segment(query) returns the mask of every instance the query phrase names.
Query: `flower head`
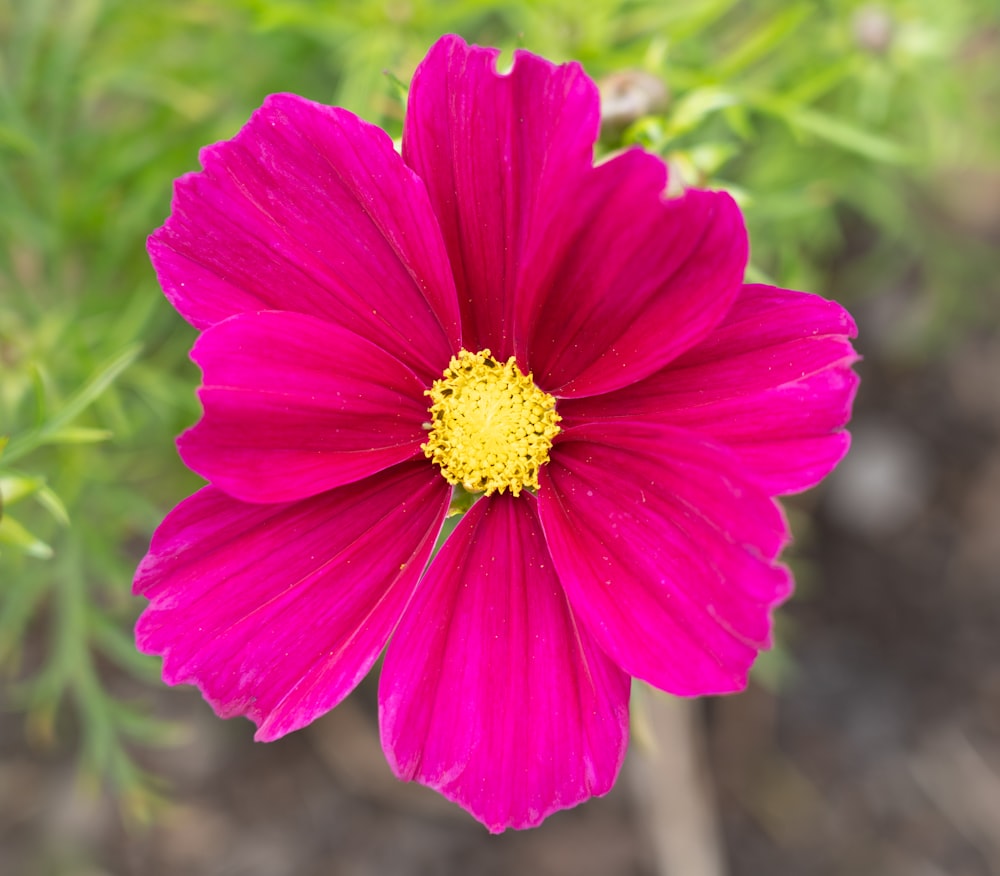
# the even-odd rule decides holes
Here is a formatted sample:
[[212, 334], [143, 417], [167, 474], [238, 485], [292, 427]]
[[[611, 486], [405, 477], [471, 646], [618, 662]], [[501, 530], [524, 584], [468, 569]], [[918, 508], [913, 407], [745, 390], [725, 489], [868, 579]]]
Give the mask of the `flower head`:
[[[210, 482], [166, 517], [137, 573], [134, 590], [151, 600], [136, 626], [139, 648], [163, 655], [165, 681], [196, 683], [220, 716], [245, 715], [257, 723], [257, 739], [269, 741], [311, 722], [345, 698], [385, 650], [379, 693], [382, 743], [397, 775], [433, 786], [494, 830], [537, 825], [548, 813], [610, 790], [625, 753], [631, 676], [681, 696], [739, 691], [759, 650], [770, 644], [772, 610], [793, 584], [776, 557], [789, 536], [775, 497], [817, 484], [847, 451], [846, 423], [856, 385], [851, 319], [839, 305], [809, 294], [742, 283], [748, 243], [740, 212], [726, 193], [692, 190], [667, 200], [665, 164], [637, 148], [594, 166], [599, 112], [597, 89], [577, 64], [557, 66], [522, 50], [506, 76], [495, 72], [496, 53], [448, 36], [433, 46], [412, 81], [401, 156], [386, 134], [348, 112], [288, 95], [272, 95], [233, 139], [203, 150], [201, 171], [178, 180], [170, 218], [149, 240], [150, 253], [165, 294], [201, 333], [191, 354], [203, 371], [203, 418], [178, 440], [184, 461]], [[452, 500], [453, 487], [479, 496], [437, 554], [431, 554]]]

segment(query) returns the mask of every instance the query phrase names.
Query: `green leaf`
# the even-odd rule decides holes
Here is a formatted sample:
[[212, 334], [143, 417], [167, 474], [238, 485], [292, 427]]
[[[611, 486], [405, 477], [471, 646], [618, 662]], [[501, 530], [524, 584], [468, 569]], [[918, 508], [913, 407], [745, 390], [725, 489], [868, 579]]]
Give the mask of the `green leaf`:
[[691, 161], [703, 178], [710, 179], [731, 159], [740, 151], [735, 144], [723, 142], [703, 142], [687, 151]]
[[703, 32], [716, 23], [739, 4], [740, 0], [702, 0], [702, 2], [691, 2], [671, 4], [659, 4], [665, 7], [670, 38], [674, 41], [681, 43], [704, 37]]
[[46, 434], [38, 441], [39, 445], [67, 445], [100, 443], [109, 440], [113, 433], [108, 430], [88, 427], [68, 426], [54, 431], [46, 430]]
[[44, 486], [44, 479], [40, 477], [15, 474], [0, 476], [0, 493], [5, 507], [10, 507], [23, 499], [36, 493]]
[[788, 113], [786, 117], [789, 124], [861, 156], [880, 162], [894, 164], [903, 164], [913, 162], [913, 157], [910, 152], [898, 144], [821, 112], [806, 108], [798, 108]]
[[850, 55], [835, 63], [830, 64], [819, 69], [814, 75], [804, 77], [791, 88], [784, 93], [784, 97], [791, 103], [803, 105], [811, 105], [840, 85], [858, 70], [859, 65], [856, 56]]
[[728, 80], [762, 58], [773, 54], [781, 43], [793, 34], [816, 11], [811, 4], [800, 4], [787, 9], [769, 20], [734, 51], [728, 54], [717, 72], [720, 79]]
[[44, 477], [11, 473], [0, 477], [0, 518], [5, 507], [11, 506], [28, 497], [33, 497], [59, 524], [69, 525], [69, 516], [64, 504], [46, 483]]
[[760, 111], [779, 118], [791, 127], [810, 134], [863, 157], [883, 163], [903, 164], [912, 162], [913, 157], [909, 151], [893, 141], [872, 133], [826, 113], [772, 95], [756, 94], [749, 98], [752, 105]]
[[754, 137], [754, 130], [748, 108], [745, 104], [735, 104], [722, 109], [722, 116], [733, 133], [742, 140], [749, 141]]
[[69, 514], [64, 504], [57, 494], [47, 485], [43, 485], [38, 491], [35, 497], [36, 501], [59, 523], [65, 526], [70, 524]]
[[732, 91], [714, 86], [707, 86], [690, 91], [679, 100], [668, 118], [667, 127], [669, 136], [676, 137], [693, 130], [709, 115], [719, 110], [739, 104], [742, 99]]
[[50, 559], [53, 555], [53, 549], [42, 540], [33, 534], [17, 520], [9, 515], [5, 515], [0, 521], [0, 544], [5, 544], [16, 548], [27, 555], [40, 559]]
[[141, 351], [140, 344], [132, 344], [101, 366], [94, 375], [71, 396], [59, 411], [40, 427], [33, 430], [10, 442], [5, 462], [10, 463], [41, 445], [51, 443], [61, 435], [68, 435], [71, 443], [79, 443], [80, 439], [93, 438], [98, 430], [86, 430], [69, 433], [62, 431], [109, 387], [119, 375], [133, 363]]

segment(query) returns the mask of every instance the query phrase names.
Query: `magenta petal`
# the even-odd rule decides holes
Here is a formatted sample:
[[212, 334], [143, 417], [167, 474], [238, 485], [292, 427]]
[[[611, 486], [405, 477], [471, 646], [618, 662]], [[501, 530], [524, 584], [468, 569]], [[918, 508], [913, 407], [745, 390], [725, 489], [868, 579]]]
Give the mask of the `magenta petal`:
[[818, 483], [848, 451], [849, 435], [842, 430], [849, 419], [858, 379], [851, 367], [858, 359], [848, 339], [856, 335], [855, 323], [838, 303], [810, 294], [757, 285], [747, 285], [717, 330], [701, 343], [649, 378], [615, 393], [561, 403], [560, 412], [568, 424], [606, 418], [649, 419], [696, 430], [735, 450], [766, 491], [774, 495], [803, 490]]
[[298, 313], [264, 312], [235, 316], [204, 331], [191, 352], [205, 374], [199, 395], [205, 411], [201, 421], [177, 440], [184, 463], [221, 489], [240, 500], [255, 502], [292, 501], [352, 482], [418, 455], [426, 434], [421, 425], [428, 417], [423, 384], [407, 367], [382, 350], [347, 329]]
[[245, 715], [258, 724], [256, 739], [269, 741], [305, 725], [335, 706], [361, 679], [376, 660], [406, 604], [429, 555], [449, 501], [448, 485], [426, 465], [410, 463], [356, 484], [288, 505], [249, 505], [231, 498], [209, 486], [174, 508], [154, 535], [150, 550], [138, 569], [133, 591], [152, 600], [136, 625], [137, 646], [145, 653], [163, 654], [163, 678], [169, 684], [196, 683], [219, 716]]
[[494, 832], [537, 825], [552, 812], [608, 791], [620, 768], [626, 744], [629, 679], [595, 645], [589, 634], [577, 624], [556, 576], [538, 520], [534, 498], [526, 494], [516, 499], [504, 495], [478, 501], [466, 515], [432, 564], [387, 650], [380, 685], [382, 740], [390, 762], [401, 779], [421, 781], [463, 806]]
[[550, 207], [555, 199], [564, 199], [578, 177], [590, 169], [599, 121], [599, 92], [577, 63], [558, 66], [527, 52], [515, 51], [512, 70], [503, 76], [496, 71], [497, 50], [469, 46], [456, 36], [445, 36], [434, 45], [416, 71], [410, 87], [403, 142], [403, 158], [426, 182], [453, 268], [462, 315], [465, 346], [472, 351], [489, 347], [500, 360], [514, 353], [513, 327], [515, 299], [524, 253], [545, 235], [545, 227], [554, 220]]
[[666, 170], [659, 158], [634, 149], [598, 166], [561, 207], [563, 241], [551, 241], [547, 265], [540, 262], [532, 274], [535, 282], [522, 297], [524, 323], [535, 327], [528, 346], [528, 361], [538, 385], [562, 397], [593, 395], [624, 387], [656, 371], [709, 334], [728, 311], [741, 286], [747, 256], [747, 238], [740, 211], [727, 193], [690, 190], [676, 199], [665, 199]]
[[585, 424], [567, 430], [540, 477], [539, 510], [547, 541], [573, 611], [607, 654], [627, 672], [671, 693], [691, 696], [742, 689], [755, 655], [770, 644], [771, 608], [790, 593], [791, 581], [786, 569], [773, 563], [787, 536], [782, 514], [771, 498], [743, 473], [741, 462], [731, 453], [693, 432], [636, 422]]
[[266, 309], [289, 310], [326, 317], [391, 350], [425, 377], [437, 377], [459, 345], [458, 313], [451, 273], [439, 228], [422, 182], [404, 165], [386, 133], [342, 109], [320, 105], [291, 94], [271, 95], [234, 138], [202, 150], [203, 171], [184, 176], [176, 184], [171, 216], [149, 239], [150, 255], [166, 295], [186, 319], [203, 329], [236, 313]]

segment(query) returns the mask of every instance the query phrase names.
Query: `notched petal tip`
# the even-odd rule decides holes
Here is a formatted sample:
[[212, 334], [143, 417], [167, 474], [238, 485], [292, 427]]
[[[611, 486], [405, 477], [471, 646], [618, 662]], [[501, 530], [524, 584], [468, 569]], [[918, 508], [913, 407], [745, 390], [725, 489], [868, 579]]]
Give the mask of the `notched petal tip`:
[[554, 219], [553, 202], [575, 188], [581, 176], [591, 169], [599, 121], [599, 99], [596, 87], [577, 64], [556, 65], [529, 52], [517, 51], [510, 72], [497, 71], [497, 50], [468, 45], [458, 37], [447, 36], [437, 43], [417, 69], [411, 82], [403, 138], [403, 158], [425, 183], [440, 224], [455, 277], [466, 349], [489, 349], [502, 361], [515, 353], [517, 299], [523, 294], [524, 279], [540, 268], [537, 240], [545, 238]]
[[481, 69], [499, 78], [507, 78], [516, 71], [523, 73], [525, 66], [531, 66], [535, 74], [543, 73], [550, 75], [562, 71], [571, 71], [590, 82], [598, 99], [599, 93], [597, 87], [588, 76], [579, 62], [571, 60], [559, 64], [521, 47], [513, 49], [511, 65], [505, 69], [500, 68], [498, 62], [502, 53], [499, 48], [469, 43], [457, 34], [445, 34], [432, 44], [424, 58], [417, 67], [418, 72], [424, 68], [439, 65], [446, 66], [451, 63], [464, 62], [474, 58], [486, 62]]

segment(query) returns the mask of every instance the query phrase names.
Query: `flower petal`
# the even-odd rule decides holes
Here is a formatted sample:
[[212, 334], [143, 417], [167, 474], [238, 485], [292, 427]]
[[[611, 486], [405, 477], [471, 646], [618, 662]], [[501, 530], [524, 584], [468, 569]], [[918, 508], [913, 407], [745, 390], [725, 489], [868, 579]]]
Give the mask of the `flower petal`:
[[177, 441], [185, 464], [237, 499], [254, 502], [281, 502], [303, 498], [362, 478], [420, 454], [420, 444], [427, 435], [420, 425], [428, 416], [423, 384], [407, 367], [381, 349], [351, 331], [308, 315], [272, 311], [239, 315], [209, 328], [198, 338], [191, 355], [205, 374], [199, 396], [204, 408], [203, 418]]
[[513, 312], [523, 253], [554, 219], [549, 206], [562, 188], [574, 188], [574, 180], [590, 169], [599, 122], [599, 97], [596, 87], [576, 63], [558, 66], [525, 51], [515, 51], [512, 70], [503, 76], [496, 71], [497, 50], [470, 46], [456, 36], [445, 36], [434, 45], [416, 71], [410, 87], [403, 142], [403, 158], [425, 181], [441, 226], [454, 273], [462, 315], [465, 347], [473, 351], [489, 348], [501, 361], [514, 353]]
[[152, 600], [136, 626], [137, 645], [144, 652], [164, 655], [163, 678], [168, 684], [195, 683], [220, 717], [245, 715], [258, 724], [256, 739], [269, 741], [305, 725], [335, 706], [371, 668], [402, 612], [427, 561], [450, 498], [448, 485], [425, 464], [407, 464], [366, 480], [294, 504], [250, 506], [208, 486], [181, 503], [164, 520], [138, 570], [133, 591]]
[[389, 349], [424, 377], [437, 377], [460, 345], [457, 304], [447, 256], [423, 183], [404, 165], [387, 134], [342, 109], [320, 105], [293, 95], [271, 95], [233, 139], [202, 150], [203, 171], [186, 175], [176, 183], [171, 216], [149, 239], [150, 255], [166, 295], [185, 318], [201, 330], [237, 313], [265, 309], [291, 310], [326, 317]]
[[747, 476], [735, 455], [691, 432], [635, 421], [578, 425], [564, 432], [540, 478], [539, 511], [546, 539], [573, 610], [606, 653], [626, 671], [670, 693], [693, 696], [741, 689], [756, 653], [770, 644], [770, 608], [790, 593], [791, 581], [786, 570], [772, 562], [786, 539], [786, 527], [778, 506]]
[[774, 495], [798, 491], [815, 485], [832, 470], [849, 448], [849, 435], [842, 429], [849, 419], [858, 379], [851, 367], [858, 359], [848, 339], [857, 335], [853, 320], [838, 303], [810, 294], [759, 285], [747, 285], [725, 319], [705, 341], [645, 380], [614, 393], [561, 403], [560, 412], [567, 424], [605, 418], [650, 419], [699, 431], [736, 451], [766, 491]]
[[626, 744], [629, 679], [595, 645], [589, 634], [577, 624], [554, 572], [538, 520], [534, 498], [525, 493], [521, 497], [497, 496], [478, 501], [462, 520], [433, 563], [388, 648], [381, 676], [380, 696], [383, 745], [395, 772], [403, 779], [421, 781], [468, 809], [493, 832], [536, 825], [552, 812], [608, 791], [620, 768]]
[[634, 149], [598, 166], [562, 203], [552, 208], [560, 217], [561, 237], [548, 240], [547, 262], [538, 258], [521, 299], [521, 324], [533, 327], [527, 347], [527, 361], [539, 387], [562, 397], [595, 395], [626, 386], [650, 374], [706, 337], [728, 311], [741, 286], [747, 255], [747, 237], [740, 211], [727, 193], [689, 190], [679, 198], [665, 199], [666, 169], [658, 157]]
[[746, 233], [738, 209], [726, 194], [692, 191], [677, 199], [665, 199], [666, 167], [658, 157], [634, 149], [595, 168], [591, 163], [600, 110], [597, 89], [577, 64], [557, 66], [526, 52], [517, 52], [509, 75], [496, 73], [496, 50], [470, 47], [457, 37], [444, 37], [429, 51], [411, 86], [403, 148], [404, 159], [426, 180], [455, 273], [467, 349], [489, 348], [502, 360], [513, 353], [544, 390], [568, 397], [605, 392], [645, 377], [706, 335], [723, 316], [740, 287], [747, 256]]

